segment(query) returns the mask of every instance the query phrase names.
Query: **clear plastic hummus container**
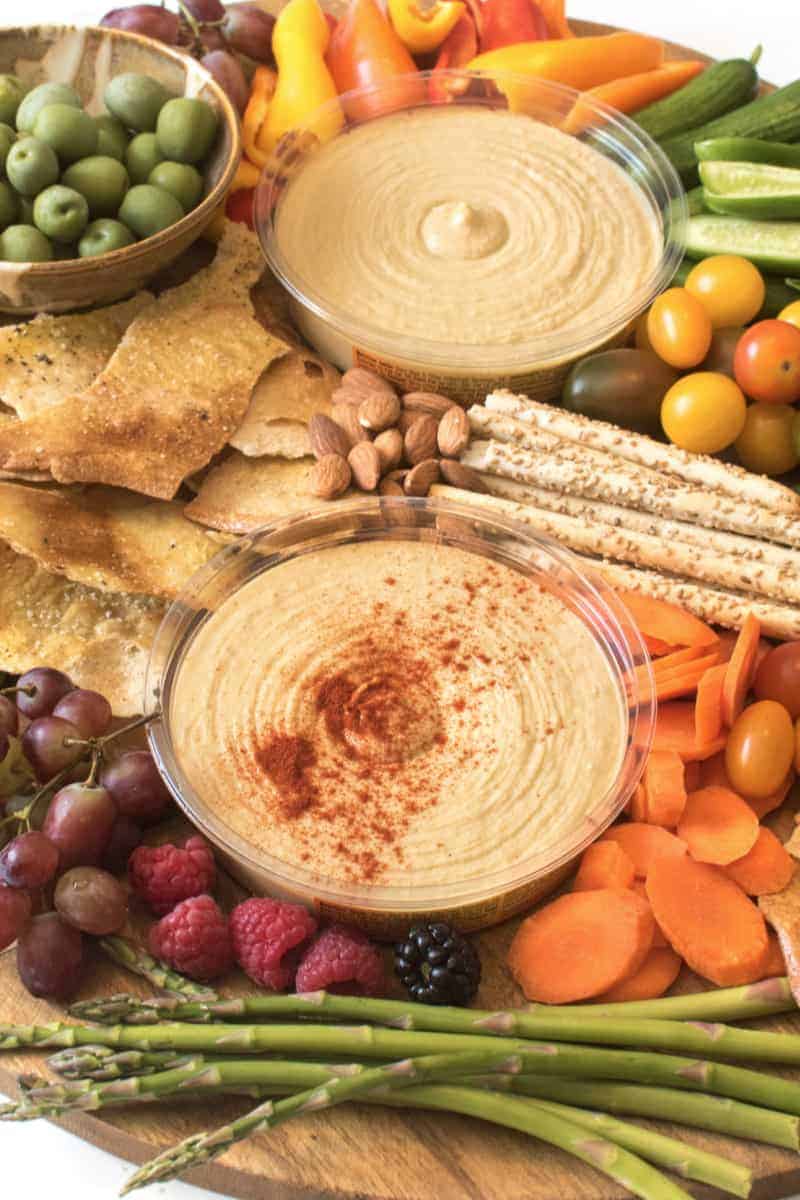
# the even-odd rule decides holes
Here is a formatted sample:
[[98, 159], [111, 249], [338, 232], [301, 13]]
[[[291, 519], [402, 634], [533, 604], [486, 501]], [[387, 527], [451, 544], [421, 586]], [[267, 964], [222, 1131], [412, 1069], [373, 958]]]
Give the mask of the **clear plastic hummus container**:
[[358, 365], [375, 370], [404, 390], [439, 391], [465, 403], [503, 386], [545, 400], [558, 395], [570, 365], [587, 353], [623, 343], [636, 316], [668, 285], [682, 257], [687, 205], [679, 176], [657, 144], [621, 113], [563, 86], [531, 77], [429, 71], [345, 94], [315, 112], [305, 128], [286, 135], [272, 152], [255, 194], [256, 227], [267, 262], [290, 295], [294, 320], [307, 339], [341, 370]]
[[[250, 890], [301, 902], [330, 920], [354, 923], [379, 938], [394, 938], [418, 918], [450, 920], [463, 931], [490, 926], [528, 908], [564, 880], [578, 856], [619, 814], [639, 780], [652, 739], [655, 707], [649, 656], [622, 603], [575, 556], [511, 519], [488, 517], [473, 506], [439, 500], [381, 498], [343, 502], [265, 527], [223, 550], [195, 575], [167, 612], [153, 645], [147, 676], [145, 711], [160, 710], [148, 731], [152, 751], [171, 792], [192, 823], [214, 843], [231, 873]], [[266, 775], [252, 783], [252, 763], [266, 761], [242, 745], [251, 707], [261, 706], [256, 732], [260, 740], [267, 725], [289, 731], [321, 706], [305, 703], [316, 671], [323, 672], [326, 690], [348, 652], [348, 639], [375, 634], [378, 611], [392, 619], [393, 595], [407, 612], [388, 647], [391, 668], [402, 669], [402, 682], [388, 711], [392, 737], [405, 747], [418, 738], [416, 767], [389, 753], [376, 775], [368, 723], [360, 741], [334, 744], [337, 771], [367, 773], [363, 791], [350, 795], [319, 749], [315, 769], [316, 800], [298, 815], [276, 814]], [[425, 741], [428, 715], [405, 659], [410, 645], [417, 656], [429, 654], [443, 718], [442, 734]], [[405, 824], [382, 873], [350, 872], [351, 863], [362, 863], [363, 838], [392, 828], [397, 811]], [[329, 872], [310, 852], [327, 839], [331, 812], [348, 806], [349, 834]], [[342, 633], [348, 597], [342, 594], [342, 565], [356, 563], [363, 595], [353, 583], [355, 632]], [[353, 677], [353, 696], [379, 686], [381, 650], [371, 649], [366, 682]], [[537, 694], [556, 689], [547, 679], [570, 652], [574, 659], [555, 695], [555, 716]], [[573, 724], [582, 741], [581, 753], [540, 750], [550, 736], [569, 740]], [[580, 783], [583, 760], [595, 755], [603, 787]], [[271, 673], [289, 656], [300, 654], [290, 683]], [[247, 796], [238, 806], [238, 776], [224, 777], [227, 770], [246, 772]], [[443, 824], [449, 834], [445, 845], [423, 842]], [[458, 700], [446, 692], [447, 679], [461, 670]], [[442, 604], [431, 604], [419, 580], [433, 584]], [[581, 811], [569, 809], [580, 786], [588, 787]], [[539, 804], [551, 823], [534, 830]], [[437, 772], [444, 763], [445, 790], [437, 792]], [[419, 767], [413, 789], [403, 773]], [[384, 577], [384, 561], [393, 561], [395, 576]], [[462, 837], [464, 851], [453, 851], [453, 836]], [[407, 818], [407, 802], [414, 800], [416, 817]], [[370, 581], [373, 567], [382, 581], [375, 589]], [[487, 712], [495, 742], [487, 738]]]

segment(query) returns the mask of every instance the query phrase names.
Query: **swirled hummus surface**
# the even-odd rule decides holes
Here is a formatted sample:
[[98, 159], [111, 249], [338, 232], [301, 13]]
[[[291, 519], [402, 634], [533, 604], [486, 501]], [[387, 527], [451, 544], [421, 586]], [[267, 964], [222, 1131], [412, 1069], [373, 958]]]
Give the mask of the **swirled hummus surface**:
[[341, 883], [438, 885], [473, 881], [520, 864], [562, 841], [601, 800], [617, 775], [625, 748], [626, 720], [610, 667], [584, 624], [561, 600], [509, 567], [450, 546], [391, 540], [341, 545], [285, 562], [253, 578], [209, 615], [194, 637], [179, 668], [169, 707], [175, 753], [204, 810], [260, 853]]
[[395, 113], [353, 128], [314, 152], [287, 186], [276, 215], [276, 240], [291, 277], [314, 290], [324, 304], [389, 333], [471, 345], [523, 343], [544, 335], [578, 334], [636, 296], [659, 262], [662, 230], [641, 189], [612, 160], [581, 140], [522, 114], [476, 106], [452, 105]]

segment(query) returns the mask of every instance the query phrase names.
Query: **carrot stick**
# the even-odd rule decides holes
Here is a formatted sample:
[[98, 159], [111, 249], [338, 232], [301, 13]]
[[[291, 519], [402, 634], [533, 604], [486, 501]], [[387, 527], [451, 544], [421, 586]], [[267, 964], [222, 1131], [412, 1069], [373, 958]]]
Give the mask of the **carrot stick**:
[[607, 888], [629, 888], [634, 881], [635, 875], [633, 863], [618, 843], [609, 841], [591, 844], [584, 853], [572, 889], [577, 891]]
[[685, 854], [687, 850], [686, 844], [678, 837], [657, 825], [634, 822], [629, 822], [613, 826], [604, 833], [601, 840], [615, 840], [633, 862], [636, 877], [646, 879], [653, 862], [658, 858], [665, 856], [680, 856]]
[[643, 781], [647, 819], [651, 824], [673, 829], [677, 825], [682, 815], [687, 798], [684, 781], [684, 764], [676, 751], [651, 751], [644, 769]]
[[690, 701], [673, 700], [659, 705], [652, 748], [659, 750], [675, 750], [685, 762], [698, 761], [710, 757], [723, 749], [725, 744], [725, 738], [721, 737], [706, 743], [699, 743], [696, 736], [694, 713], [694, 703]]
[[653, 999], [663, 995], [674, 982], [680, 971], [682, 964], [682, 958], [669, 946], [659, 947], [653, 946], [638, 971], [597, 998], [598, 1001], [611, 1002], [629, 1001]]
[[565, 894], [536, 912], [521, 924], [512, 942], [508, 957], [509, 968], [528, 1000], [556, 1004], [576, 1002], [601, 994], [636, 972], [643, 963], [651, 946], [654, 930], [654, 920], [649, 905], [631, 890], [600, 889]]
[[575, 134], [597, 122], [597, 115], [590, 102], [598, 101], [611, 106], [624, 113], [632, 113], [676, 91], [702, 71], [705, 65], [699, 59], [666, 63], [653, 70], [622, 78], [592, 88], [582, 94], [563, 123], [563, 130]]
[[703, 675], [717, 663], [716, 652], [699, 659], [695, 662], [685, 664], [667, 672], [655, 673], [656, 697], [659, 701], [669, 700], [695, 693]]
[[753, 683], [760, 633], [760, 625], [758, 620], [752, 613], [748, 613], [740, 631], [730, 660], [727, 667], [722, 689], [722, 711], [724, 723], [730, 728], [743, 709], [745, 698]]
[[646, 635], [639, 630], [647, 650], [654, 659], [672, 652], [677, 648], [657, 638]]
[[624, 589], [616, 590], [617, 597], [623, 602], [641, 633], [676, 647], [698, 645], [715, 646], [719, 637], [711, 627], [677, 606], [656, 598]]
[[682, 956], [693, 971], [721, 987], [736, 986], [754, 982], [760, 978], [767, 951], [767, 928], [763, 917], [755, 905], [719, 867], [697, 862], [688, 855], [659, 856], [653, 863], [646, 882], [646, 888], [655, 918], [674, 949]]
[[[656, 921], [652, 944], [652, 948], [668, 946], [667, 940]], [[635, 879], [631, 889], [649, 904], [649, 900], [647, 896], [645, 881], [642, 879]]]
[[768, 946], [762, 968], [764, 980], [786, 975], [786, 966], [779, 939], [771, 928], [768, 932]]
[[724, 866], [746, 855], [753, 847], [759, 835], [758, 819], [748, 804], [733, 791], [720, 787], [707, 787], [688, 795], [682, 818], [677, 825], [678, 836], [687, 844], [690, 854], [696, 861]]
[[[730, 630], [722, 630], [719, 634], [719, 659], [721, 663], [729, 661], [731, 657], [738, 638], [738, 632]], [[764, 657], [774, 648], [774, 644], [761, 636], [759, 643], [756, 658], [755, 670], [757, 670]]]
[[762, 826], [759, 830], [755, 843], [745, 855], [725, 866], [725, 871], [747, 894], [756, 896], [780, 892], [790, 883], [794, 870], [794, 861], [783, 845], [770, 829]]
[[712, 742], [721, 735], [723, 727], [722, 704], [722, 688], [727, 669], [726, 664], [722, 663], [711, 667], [705, 671], [698, 682], [695, 704], [695, 727], [697, 740], [701, 743]]
[[[694, 645], [671, 651], [655, 661], [653, 665], [653, 671], [657, 676], [663, 672], [671, 672], [673, 668], [681, 666], [703, 657], [708, 652], [708, 646]], [[715, 649], [715, 658], [717, 654]]]
[[[708, 653], [709, 648], [705, 646], [691, 646], [672, 652], [652, 662], [652, 670], [656, 685], [656, 694], [658, 699], [667, 698], [663, 693], [668, 693], [674, 684], [681, 685], [685, 680], [686, 684], [685, 691], [693, 691], [704, 671], [716, 664], [717, 656], [715, 648]], [[645, 666], [639, 666], [634, 670], [640, 690], [647, 685], [647, 672]]]
[[773, 811], [777, 809], [782, 805], [793, 786], [796, 778], [795, 772], [792, 768], [780, 788], [768, 797], [764, 798], [757, 798], [743, 797], [760, 820]]

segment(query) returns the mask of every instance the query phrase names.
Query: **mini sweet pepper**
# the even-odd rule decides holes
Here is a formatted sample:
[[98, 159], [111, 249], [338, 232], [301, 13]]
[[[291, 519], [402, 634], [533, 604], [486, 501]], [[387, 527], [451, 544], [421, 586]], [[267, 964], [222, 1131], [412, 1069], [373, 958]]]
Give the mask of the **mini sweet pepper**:
[[425, 54], [433, 52], [441, 45], [466, 10], [466, 6], [463, 0], [436, 0], [432, 6], [423, 9], [415, 0], [388, 0], [388, 12], [394, 29], [406, 47], [414, 54]]
[[277, 80], [265, 120], [257, 137], [257, 148], [268, 155], [286, 132], [301, 128], [310, 130], [323, 142], [336, 134], [343, 124], [343, 115], [336, 101], [337, 88], [324, 60], [330, 39], [330, 26], [316, 0], [290, 0], [279, 15], [273, 32], [272, 47], [278, 69]]

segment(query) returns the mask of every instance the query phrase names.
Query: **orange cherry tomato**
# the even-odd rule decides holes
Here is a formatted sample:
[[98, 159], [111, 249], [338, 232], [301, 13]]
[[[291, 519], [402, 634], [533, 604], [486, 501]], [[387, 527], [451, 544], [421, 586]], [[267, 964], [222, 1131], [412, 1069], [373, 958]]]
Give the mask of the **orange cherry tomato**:
[[647, 332], [653, 349], [664, 361], [680, 369], [688, 369], [701, 363], [709, 351], [713, 332], [710, 318], [702, 303], [684, 288], [676, 287], [667, 290], [655, 300], [648, 315]]
[[796, 739], [794, 727], [789, 713], [783, 705], [771, 700], [762, 700], [747, 707], [736, 720], [730, 732], [725, 750], [725, 767], [733, 789], [741, 795], [755, 799], [767, 798], [781, 786], [793, 763]]
[[799, 459], [793, 435], [794, 410], [786, 405], [756, 404], [747, 407], [744, 427], [735, 445], [739, 460], [745, 468], [756, 473], [773, 476], [783, 474], [797, 466]]
[[765, 292], [765, 283], [758, 269], [747, 259], [734, 255], [716, 255], [699, 262], [690, 272], [685, 283], [686, 289], [701, 302], [707, 311], [714, 329], [735, 325], [746, 325], [757, 316], [764, 302]]
[[781, 644], [769, 650], [760, 663], [756, 675], [754, 686], [755, 695], [760, 700], [773, 700], [784, 706], [794, 720], [800, 717], [800, 640]]
[[794, 325], [800, 329], [800, 298], [787, 305], [778, 315], [778, 319]]
[[634, 345], [638, 349], [654, 352], [650, 340], [647, 327], [649, 316], [649, 310], [645, 310], [636, 320], [634, 328]]
[[746, 404], [744, 396], [737, 384], [725, 374], [710, 372], [695, 372], [679, 379], [667, 392], [662, 401], [660, 417], [663, 429], [670, 441], [685, 450], [696, 453], [714, 454], [730, 446], [742, 433], [746, 417]]
[[800, 399], [800, 329], [786, 321], [771, 319], [759, 322], [746, 331], [737, 346], [734, 358], [734, 373], [737, 382], [746, 395], [759, 402], [775, 404], [791, 404]]

